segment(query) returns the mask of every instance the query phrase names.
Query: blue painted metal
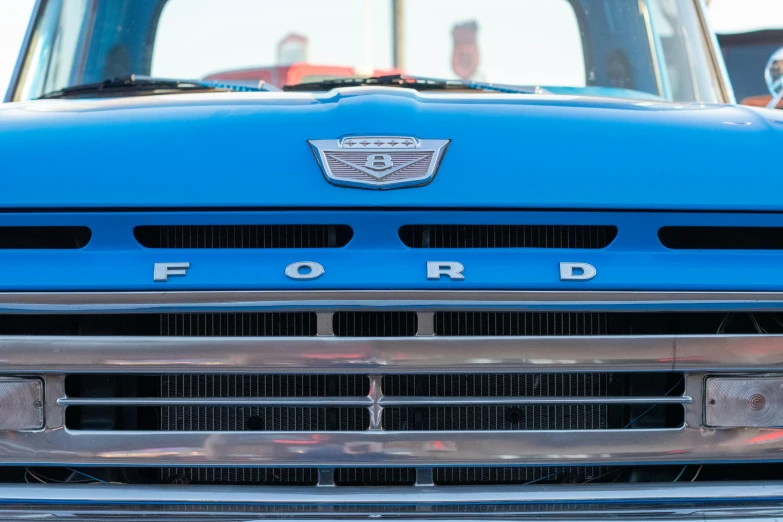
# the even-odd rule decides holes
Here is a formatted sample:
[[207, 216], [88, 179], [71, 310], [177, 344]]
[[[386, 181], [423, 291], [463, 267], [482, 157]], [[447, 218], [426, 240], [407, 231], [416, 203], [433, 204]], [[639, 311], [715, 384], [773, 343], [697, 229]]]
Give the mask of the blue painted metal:
[[[664, 248], [656, 237], [659, 227], [671, 225], [694, 225], [783, 226], [782, 214], [732, 214], [624, 212], [386, 211], [322, 211], [240, 212], [168, 212], [0, 213], [0, 226], [49, 225], [88, 225], [93, 231], [92, 241], [82, 250], [40, 251], [0, 250], [0, 290], [51, 291], [76, 290], [362, 289], [644, 290], [783, 291], [783, 251], [675, 251]], [[134, 226], [163, 224], [346, 224], [354, 228], [354, 237], [346, 247], [334, 249], [145, 249], [133, 237]], [[607, 249], [410, 249], [399, 240], [398, 227], [408, 224], [448, 224], [568, 224], [617, 225], [620, 233]], [[426, 280], [426, 261], [459, 261], [465, 265], [465, 281]], [[593, 263], [599, 271], [595, 279], [587, 282], [560, 282], [558, 266], [561, 261]], [[327, 273], [313, 281], [293, 281], [284, 275], [285, 266], [296, 261], [316, 261], [324, 265]], [[154, 262], [191, 262], [187, 277], [171, 277], [168, 283], [153, 283]]]
[[[250, 93], [164, 96], [100, 100], [68, 100], [11, 104], [0, 107], [0, 157], [5, 175], [0, 208], [104, 208], [176, 207], [246, 208], [327, 207], [516, 208], [782, 211], [783, 176], [770, 165], [769, 154], [783, 145], [783, 115], [779, 112], [724, 105], [679, 105], [647, 101], [558, 96], [489, 94], [423, 95], [410, 90], [355, 87], [318, 95], [304, 94]], [[325, 181], [308, 147], [307, 139], [326, 139], [354, 133], [411, 135], [453, 141], [433, 182], [422, 188], [369, 192], [332, 186]]]

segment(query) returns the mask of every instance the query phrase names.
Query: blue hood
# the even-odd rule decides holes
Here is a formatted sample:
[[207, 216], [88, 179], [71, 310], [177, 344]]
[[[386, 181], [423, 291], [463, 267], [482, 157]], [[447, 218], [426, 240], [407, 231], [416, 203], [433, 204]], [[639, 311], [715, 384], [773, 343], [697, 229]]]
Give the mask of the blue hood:
[[[783, 210], [783, 177], [776, 157], [783, 145], [783, 113], [735, 106], [677, 105], [646, 101], [578, 97], [491, 94], [425, 95], [409, 90], [354, 88], [319, 95], [266, 93], [192, 94], [115, 99], [38, 101], [0, 106], [0, 169], [5, 172], [0, 208], [210, 208], [353, 207], [626, 209]], [[412, 135], [426, 139], [452, 139], [435, 181], [425, 187], [383, 191], [334, 187], [325, 180], [308, 146], [307, 139], [333, 139], [346, 134]]]

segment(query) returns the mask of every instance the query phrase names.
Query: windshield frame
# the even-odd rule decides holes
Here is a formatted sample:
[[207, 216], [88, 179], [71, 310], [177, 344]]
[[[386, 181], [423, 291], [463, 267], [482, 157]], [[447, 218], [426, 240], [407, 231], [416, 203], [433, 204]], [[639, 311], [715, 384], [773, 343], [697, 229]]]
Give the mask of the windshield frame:
[[[708, 19], [706, 6], [702, 0], [687, 0], [692, 3], [701, 28], [701, 37], [708, 55], [708, 63], [715, 87], [719, 103], [737, 104], [716, 35], [712, 30]], [[37, 0], [23, 42], [4, 100], [6, 102], [21, 101], [21, 85], [29, 57], [32, 56], [36, 30], [42, 22], [43, 15], [49, 2], [58, 0]], [[657, 62], [660, 56], [654, 56], [653, 61]], [[92, 5], [93, 0], [88, 0]], [[399, 51], [395, 49], [395, 54]]]

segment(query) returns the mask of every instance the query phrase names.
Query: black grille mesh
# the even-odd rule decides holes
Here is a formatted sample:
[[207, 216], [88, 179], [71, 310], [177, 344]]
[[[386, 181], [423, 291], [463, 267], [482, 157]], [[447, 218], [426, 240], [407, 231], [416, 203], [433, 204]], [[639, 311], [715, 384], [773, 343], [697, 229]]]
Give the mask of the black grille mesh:
[[[501, 405], [388, 408], [384, 411], [384, 428], [388, 430], [446, 430], [548, 430], [605, 429], [609, 427], [608, 414], [610, 410], [606, 405], [539, 405], [505, 406]], [[513, 374], [491, 375], [415, 375], [383, 376], [383, 393], [388, 396], [471, 397], [534, 397], [607, 396], [613, 375], [604, 373], [583, 374]]]
[[580, 483], [597, 481], [607, 475], [612, 468], [604, 467], [493, 467], [481, 468], [473, 467], [455, 468], [435, 468], [433, 473], [434, 483], [438, 485], [484, 484], [516, 484], [557, 482], [558, 483]]
[[353, 236], [353, 230], [347, 225], [179, 225], [175, 226], [140, 226], [133, 231], [137, 240], [143, 247], [154, 248], [189, 249], [194, 248], [220, 249], [237, 248], [261, 249], [300, 248], [339, 248], [345, 246]]
[[590, 373], [552, 374], [542, 373], [540, 374], [502, 374], [388, 375], [383, 377], [382, 384], [384, 395], [391, 396], [467, 397], [597, 397], [609, 395], [609, 391], [614, 379], [613, 373]]
[[162, 429], [166, 431], [345, 431], [362, 431], [369, 427], [369, 413], [365, 408], [310, 407], [213, 407], [177, 406], [162, 408]]
[[317, 485], [318, 477], [317, 469], [311, 468], [161, 468], [160, 473], [160, 479], [163, 483], [186, 484], [247, 484], [270, 485]]
[[381, 485], [386, 486], [399, 485], [414, 485], [416, 478], [416, 470], [413, 468], [339, 468], [335, 470], [335, 484], [341, 486], [368, 486]]
[[211, 313], [189, 314], [160, 314], [160, 335], [167, 336], [197, 336], [201, 337], [226, 336], [316, 336], [317, 328], [316, 314], [311, 312], [293, 312], [291, 313]]
[[[293, 431], [359, 431], [369, 428], [369, 412], [363, 408], [320, 407], [316, 408], [272, 407], [207, 407], [174, 406], [160, 408], [160, 429], [166, 431], [259, 431], [270, 430]], [[366, 396], [369, 392], [369, 378], [358, 375], [182, 375], [173, 374], [160, 376], [160, 396], [172, 398], [205, 397], [301, 397]], [[166, 482], [177, 480], [192, 483], [205, 483], [312, 484], [317, 483], [317, 472], [311, 469], [201, 468], [163, 468], [160, 479]]]
[[412, 248], [557, 248], [580, 249], [598, 249], [607, 247], [617, 236], [617, 228], [613, 226], [567, 225], [407, 225], [400, 228], [399, 237], [405, 245]]
[[189, 375], [169, 374], [161, 376], [160, 397], [184, 398], [191, 397], [318, 397], [339, 396], [366, 396], [369, 392], [369, 379], [362, 375], [267, 375], [247, 374]]
[[595, 430], [608, 428], [607, 405], [526, 405], [524, 406], [484, 406], [387, 408], [384, 412], [383, 420], [384, 428], [388, 430], [411, 431], [441, 431], [493, 430], [502, 431], [525, 430]]
[[81, 249], [89, 243], [93, 232], [87, 227], [73, 226], [1, 226], [0, 231], [0, 249], [19, 249], [23, 250], [34, 249]]
[[436, 312], [434, 320], [436, 335], [453, 336], [548, 336], [585, 335], [606, 335], [608, 331], [608, 315], [604, 313], [578, 313], [498, 312]]
[[722, 227], [700, 226], [668, 226], [660, 229], [658, 235], [659, 239], [664, 246], [671, 249], [702, 250], [783, 250], [783, 227]]
[[[366, 429], [369, 425], [369, 412], [363, 408], [321, 407], [225, 407], [174, 406], [161, 408], [161, 429], [179, 431], [253, 431], [274, 430], [289, 431], [324, 430], [357, 431]], [[366, 377], [346, 375], [337, 376], [269, 375], [163, 375], [161, 379], [161, 397], [177, 398], [198, 397], [295, 397], [364, 396], [369, 393], [369, 382]]]
[[416, 312], [339, 312], [334, 314], [333, 322], [335, 335], [349, 337], [404, 337], [416, 335], [418, 318]]

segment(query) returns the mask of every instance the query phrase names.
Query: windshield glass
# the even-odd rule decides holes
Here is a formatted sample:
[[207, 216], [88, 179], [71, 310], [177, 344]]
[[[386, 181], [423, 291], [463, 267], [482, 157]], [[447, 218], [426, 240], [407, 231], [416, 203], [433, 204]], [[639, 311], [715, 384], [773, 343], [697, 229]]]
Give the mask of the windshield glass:
[[694, 0], [176, 0], [44, 0], [41, 7], [13, 99], [31, 99], [70, 86], [136, 75], [171, 78], [215, 80], [256, 86], [261, 81], [277, 87], [341, 78], [401, 74], [518, 86], [533, 86], [556, 94], [560, 93], [708, 102], [723, 101]]

